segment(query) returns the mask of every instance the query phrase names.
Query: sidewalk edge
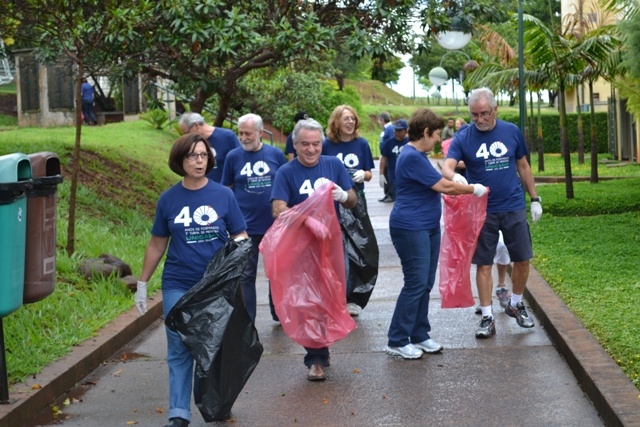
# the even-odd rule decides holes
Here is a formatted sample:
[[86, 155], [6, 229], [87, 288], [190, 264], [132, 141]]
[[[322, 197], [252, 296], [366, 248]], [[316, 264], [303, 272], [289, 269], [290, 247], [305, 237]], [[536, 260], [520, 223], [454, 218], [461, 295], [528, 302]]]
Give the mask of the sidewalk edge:
[[525, 297], [540, 320], [554, 345], [567, 362], [581, 387], [592, 403], [606, 426], [640, 427], [640, 392], [611, 357], [568, 308], [535, 269], [531, 267]]
[[[13, 404], [0, 405], [0, 427], [14, 427], [24, 425], [66, 393], [71, 388], [92, 372], [102, 363], [135, 338], [143, 331], [154, 323], [162, 314], [162, 300], [160, 292], [148, 300], [149, 305], [147, 313], [141, 317], [135, 307], [117, 317], [114, 321], [97, 331], [95, 336], [73, 347], [71, 352], [67, 355], [45, 367], [41, 373], [29, 378], [23, 383], [16, 384], [11, 387], [9, 395], [10, 399], [17, 399]], [[35, 384], [41, 388], [33, 389]]]

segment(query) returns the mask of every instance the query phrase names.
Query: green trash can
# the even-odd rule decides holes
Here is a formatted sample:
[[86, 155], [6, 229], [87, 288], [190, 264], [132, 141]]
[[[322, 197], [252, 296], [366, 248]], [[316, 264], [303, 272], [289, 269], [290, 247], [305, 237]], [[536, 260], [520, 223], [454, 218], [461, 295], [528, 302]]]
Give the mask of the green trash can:
[[57, 185], [63, 181], [58, 155], [52, 152], [40, 152], [28, 155], [31, 166], [32, 188], [27, 191], [27, 214], [25, 270], [23, 304], [33, 303], [41, 300], [53, 293], [55, 286], [56, 262], [56, 199]]
[[1, 238], [0, 243], [0, 318], [4, 317], [19, 308], [23, 302], [24, 274], [26, 238], [27, 206], [26, 192], [31, 186], [31, 168], [29, 158], [24, 154], [20, 153], [0, 156], [0, 234]]

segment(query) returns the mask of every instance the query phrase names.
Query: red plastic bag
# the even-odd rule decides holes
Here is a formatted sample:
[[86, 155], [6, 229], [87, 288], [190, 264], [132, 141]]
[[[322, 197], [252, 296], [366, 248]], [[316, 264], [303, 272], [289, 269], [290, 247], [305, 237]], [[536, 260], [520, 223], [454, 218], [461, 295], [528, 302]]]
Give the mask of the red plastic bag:
[[333, 183], [326, 183], [319, 188], [304, 202], [281, 214], [266, 233], [259, 247], [263, 255], [266, 274], [271, 284], [271, 291], [276, 313], [286, 334], [295, 342], [309, 348], [327, 347], [344, 338], [355, 328], [356, 324], [348, 313], [346, 307], [346, 289], [344, 255], [342, 235], [332, 196]]
[[441, 308], [471, 307], [475, 304], [472, 293], [470, 275], [471, 260], [477, 245], [477, 239], [486, 219], [486, 210], [489, 191], [485, 195], [479, 198], [471, 194], [453, 196], [443, 195], [444, 204], [443, 208], [444, 228], [440, 250], [439, 273], [440, 277], [439, 286], [441, 297]]

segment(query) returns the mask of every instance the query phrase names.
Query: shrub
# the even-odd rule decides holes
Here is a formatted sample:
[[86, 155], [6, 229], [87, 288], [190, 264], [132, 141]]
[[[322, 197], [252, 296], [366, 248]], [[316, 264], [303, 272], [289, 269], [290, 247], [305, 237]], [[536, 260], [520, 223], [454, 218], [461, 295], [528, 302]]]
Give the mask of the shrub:
[[155, 129], [162, 130], [169, 121], [169, 116], [167, 112], [161, 109], [151, 109], [146, 112], [140, 114], [140, 118], [146, 121], [152, 125]]

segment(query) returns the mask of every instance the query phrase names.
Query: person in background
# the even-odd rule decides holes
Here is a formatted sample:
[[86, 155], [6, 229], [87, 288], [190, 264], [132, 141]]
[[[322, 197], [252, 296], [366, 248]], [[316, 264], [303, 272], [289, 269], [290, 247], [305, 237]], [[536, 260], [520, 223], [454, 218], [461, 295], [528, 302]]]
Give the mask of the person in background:
[[[147, 283], [151, 278], [161, 259], [167, 250], [162, 277], [162, 299], [163, 311], [165, 318], [171, 309], [184, 294], [202, 279], [207, 266], [216, 252], [223, 247], [229, 239], [239, 239], [248, 238], [245, 221], [231, 190], [209, 179], [206, 175], [213, 167], [215, 159], [208, 143], [201, 135], [188, 133], [181, 136], [174, 142], [169, 155], [169, 168], [182, 177], [181, 181], [162, 193], [158, 201], [150, 240], [146, 249], [135, 298], [137, 308], [143, 315], [147, 308], [146, 296]], [[187, 427], [191, 420], [191, 404], [192, 380], [194, 376], [194, 359], [177, 333], [165, 328], [167, 339], [167, 364], [169, 368], [169, 423], [164, 427]]]
[[183, 134], [191, 132], [197, 133], [209, 143], [213, 150], [216, 160], [214, 168], [206, 176], [219, 184], [221, 182], [222, 174], [225, 160], [228, 152], [235, 148], [241, 147], [236, 134], [232, 131], [222, 127], [216, 127], [206, 124], [202, 115], [192, 112], [185, 112], [180, 117], [179, 124], [180, 130]]
[[86, 78], [82, 78], [81, 93], [82, 111], [84, 116], [84, 120], [85, 124], [90, 125], [97, 125], [97, 120], [93, 110], [94, 100], [94, 87], [90, 84], [88, 82]]
[[398, 297], [388, 333], [387, 354], [408, 359], [418, 359], [425, 353], [438, 353], [444, 347], [430, 337], [431, 326], [428, 318], [429, 310], [430, 292], [433, 287], [438, 266], [441, 237], [440, 219], [441, 215], [441, 193], [453, 195], [462, 194], [473, 194], [479, 198], [487, 192], [487, 188], [480, 184], [469, 185], [447, 180], [433, 166], [426, 153], [432, 150], [439, 139], [444, 123], [443, 119], [427, 108], [420, 108], [413, 113], [409, 119], [409, 141], [398, 156], [396, 172], [397, 184], [397, 197], [389, 218], [389, 229], [393, 245], [400, 259], [404, 278], [404, 285]]
[[[231, 188], [233, 192], [247, 224], [247, 232], [252, 241], [252, 245], [248, 263], [243, 273], [241, 280], [244, 302], [251, 320], [255, 323], [256, 311], [256, 281], [259, 252], [259, 246], [267, 230], [273, 223], [270, 200], [273, 180], [279, 167], [286, 163], [286, 158], [280, 149], [262, 143], [263, 119], [257, 114], [246, 114], [238, 119], [238, 134], [241, 146], [230, 151], [226, 158], [222, 178], [222, 184]], [[269, 300], [272, 318], [278, 321], [269, 292]]]
[[[316, 190], [316, 186], [320, 186], [328, 180], [334, 182], [333, 198], [336, 202], [335, 207], [339, 220], [340, 216], [338, 203], [348, 209], [352, 208], [356, 205], [357, 197], [351, 178], [340, 161], [334, 157], [321, 155], [324, 136], [321, 125], [313, 119], [302, 119], [295, 125], [293, 132], [293, 141], [297, 154], [296, 160], [290, 162], [282, 166], [277, 172], [273, 186], [271, 199], [273, 216], [276, 218], [285, 211], [303, 202]], [[320, 348], [305, 348], [306, 352], [304, 363], [308, 370], [307, 377], [308, 381], [322, 381], [326, 379], [324, 368], [329, 366], [329, 347]], [[345, 252], [345, 265], [348, 261]]]
[[[368, 141], [359, 135], [360, 120], [354, 108], [348, 105], [338, 105], [333, 111], [329, 119], [327, 129], [327, 136], [323, 142], [322, 154], [337, 157], [342, 163], [351, 177], [358, 195], [365, 203], [366, 209], [366, 200], [364, 192], [364, 182], [371, 179], [374, 166], [373, 159]], [[359, 305], [350, 299], [351, 285], [349, 278], [349, 268], [347, 262], [347, 309], [351, 316], [359, 316], [362, 309]]]
[[463, 130], [464, 128], [468, 126], [468, 125], [464, 119], [462, 118], [457, 118], [455, 121], [455, 126], [456, 132]]
[[[499, 234], [499, 238], [494, 259], [494, 263], [496, 266], [498, 278], [498, 284], [495, 293], [499, 301], [501, 307], [506, 308], [508, 303], [510, 302], [510, 294], [506, 286], [506, 281], [507, 273], [510, 267], [510, 257], [501, 232]], [[482, 314], [481, 306], [479, 304], [476, 308], [476, 314]]]
[[[285, 155], [287, 156], [287, 160], [290, 161], [294, 159], [296, 155], [295, 149], [294, 149], [293, 145], [292, 132], [287, 137], [285, 147]], [[308, 115], [305, 112], [301, 111], [294, 116], [294, 126], [299, 121], [303, 119], [308, 119]]]
[[[380, 186], [384, 188], [387, 184], [389, 197], [382, 200], [384, 202], [394, 202], [396, 195], [396, 179], [395, 175], [397, 158], [403, 147], [409, 141], [407, 136], [408, 132], [408, 123], [404, 120], [400, 119], [395, 122], [393, 126], [394, 130], [394, 137], [384, 141], [381, 151], [380, 162]], [[384, 178], [388, 175], [388, 181]]]
[[454, 122], [455, 124], [454, 119], [451, 118], [447, 120], [447, 124], [442, 131], [442, 135], [441, 136], [442, 140], [453, 138], [455, 131]]
[[[387, 112], [381, 112], [378, 118], [379, 123], [383, 129], [380, 134], [379, 145], [379, 149], [381, 153], [383, 146], [385, 140], [392, 138], [394, 135], [394, 130], [389, 113]], [[380, 199], [377, 200], [380, 202], [389, 202], [393, 201], [391, 196], [389, 194], [389, 188], [387, 183], [390, 179], [388, 175], [388, 170], [381, 170], [380, 174], [384, 179], [385, 184], [383, 186], [384, 196]]]
[[[534, 321], [528, 314], [522, 299], [529, 273], [529, 263], [533, 253], [523, 188], [528, 192], [531, 201], [530, 208], [532, 222], [538, 221], [542, 214], [541, 201], [537, 194], [534, 179], [526, 157], [528, 151], [521, 132], [516, 125], [496, 119], [498, 107], [493, 93], [486, 87], [475, 90], [467, 100], [473, 124], [463, 132], [458, 132], [451, 143], [443, 168], [443, 176], [455, 182], [468, 182], [481, 183], [491, 189], [488, 198], [486, 219], [479, 236], [472, 262], [477, 265], [476, 279], [482, 314], [482, 318], [475, 332], [476, 338], [488, 338], [496, 333], [491, 303], [493, 284], [491, 271], [501, 230], [513, 265], [512, 276], [512, 291], [510, 301], [504, 312], [514, 318], [520, 327], [529, 328], [534, 327]], [[454, 171], [460, 159], [465, 162], [466, 178]]]

